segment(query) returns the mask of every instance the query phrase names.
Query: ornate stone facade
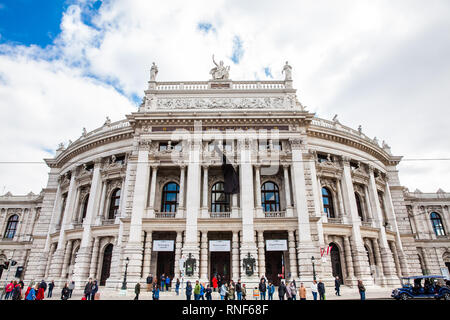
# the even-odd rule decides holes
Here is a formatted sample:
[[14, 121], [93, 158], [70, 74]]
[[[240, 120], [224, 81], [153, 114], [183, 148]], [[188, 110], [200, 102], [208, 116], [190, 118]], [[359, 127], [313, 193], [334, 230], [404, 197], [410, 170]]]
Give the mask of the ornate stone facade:
[[[205, 82], [155, 82], [157, 70], [155, 66], [140, 109], [115, 124], [109, 121], [93, 132], [85, 132], [67, 147], [59, 146], [54, 158], [45, 160], [50, 168], [48, 184], [39, 195], [15, 196], [8, 194], [0, 197], [0, 263], [13, 257], [24, 270], [21, 276], [25, 281], [53, 279], [59, 286], [73, 278], [79, 290], [89, 276], [95, 278], [106, 288], [120, 289], [128, 257], [127, 278], [130, 287], [151, 273], [158, 276], [162, 273], [187, 279], [208, 281], [215, 273], [253, 285], [263, 275], [276, 282], [281, 272], [285, 278], [309, 282], [316, 276], [331, 284], [335, 275], [340, 276], [345, 285], [354, 285], [359, 278], [367, 285], [389, 286], [398, 284], [400, 276], [444, 272], [450, 263], [449, 216], [450, 194], [441, 191], [435, 194], [411, 193], [401, 186], [396, 168], [402, 157], [394, 156], [385, 142], [381, 148], [375, 140], [338, 122], [317, 118], [300, 104], [292, 87], [291, 66], [286, 67], [285, 81], [232, 81], [226, 77]], [[231, 161], [239, 176], [240, 194], [227, 195], [221, 192], [224, 182], [221, 151]], [[194, 258], [196, 268], [191, 270], [179, 262]], [[1, 280], [13, 277], [14, 268], [10, 274], [2, 273]], [[252, 274], [245, 261], [254, 261]], [[223, 252], [216, 248], [218, 243], [225, 244]], [[213, 146], [217, 142], [219, 153]]]

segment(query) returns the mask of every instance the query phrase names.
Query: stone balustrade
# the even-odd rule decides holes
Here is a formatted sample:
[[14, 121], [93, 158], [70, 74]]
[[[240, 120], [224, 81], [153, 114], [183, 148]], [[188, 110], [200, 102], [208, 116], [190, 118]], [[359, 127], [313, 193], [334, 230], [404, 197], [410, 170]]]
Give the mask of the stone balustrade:
[[266, 218], [284, 218], [286, 215], [286, 211], [269, 211], [264, 213]]

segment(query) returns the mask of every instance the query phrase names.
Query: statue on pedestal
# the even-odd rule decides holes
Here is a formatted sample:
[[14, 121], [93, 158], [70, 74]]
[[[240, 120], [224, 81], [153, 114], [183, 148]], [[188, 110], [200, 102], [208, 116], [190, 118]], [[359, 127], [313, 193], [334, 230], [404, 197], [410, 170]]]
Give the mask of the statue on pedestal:
[[292, 68], [288, 63], [288, 61], [286, 61], [286, 63], [283, 68], [282, 73], [285, 73], [285, 81], [288, 80], [292, 80]]
[[214, 59], [214, 54], [212, 57], [213, 63], [214, 63], [216, 67], [215, 67], [210, 70], [210, 74], [212, 75], [213, 80], [228, 80], [229, 76], [229, 74], [230, 66], [224, 66], [224, 62], [222, 60], [217, 64]]
[[150, 70], [150, 81], [155, 81], [158, 71], [158, 69], [154, 61], [152, 64], [152, 66]]

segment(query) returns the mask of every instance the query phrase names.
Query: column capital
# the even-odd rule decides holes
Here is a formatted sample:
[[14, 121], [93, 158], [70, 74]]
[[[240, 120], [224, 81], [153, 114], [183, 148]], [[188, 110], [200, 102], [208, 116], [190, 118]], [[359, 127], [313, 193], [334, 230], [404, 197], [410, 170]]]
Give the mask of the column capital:
[[151, 146], [152, 140], [150, 139], [143, 139], [138, 141], [138, 146], [140, 150], [149, 151]]
[[288, 170], [290, 168], [291, 164], [289, 163], [284, 163], [286, 162], [282, 163], [282, 165], [284, 170]]
[[300, 150], [304, 148], [304, 139], [298, 138], [291, 138], [287, 141], [289, 141], [292, 150]]
[[150, 165], [153, 170], [158, 170], [158, 169], [160, 165], [159, 163], [151, 163]]
[[208, 170], [208, 168], [212, 165], [209, 163], [204, 163], [201, 165], [204, 170]]
[[352, 159], [348, 156], [343, 155], [342, 157], [341, 155], [341, 161], [343, 165], [349, 165], [351, 160]]

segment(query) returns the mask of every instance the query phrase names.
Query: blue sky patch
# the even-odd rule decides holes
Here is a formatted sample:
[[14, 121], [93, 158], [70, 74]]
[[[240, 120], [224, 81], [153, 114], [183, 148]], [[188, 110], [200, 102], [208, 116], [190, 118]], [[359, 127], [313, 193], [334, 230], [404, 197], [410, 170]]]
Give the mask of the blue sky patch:
[[273, 80], [273, 76], [269, 67], [265, 67], [264, 70], [266, 76], [272, 78]]
[[238, 64], [242, 58], [244, 53], [243, 44], [243, 43], [240, 37], [239, 36], [235, 36], [233, 39], [233, 46], [231, 60], [236, 64]]
[[197, 29], [205, 33], [206, 34], [210, 31], [215, 32], [215, 29], [211, 23], [207, 22], [199, 22], [197, 25]]

